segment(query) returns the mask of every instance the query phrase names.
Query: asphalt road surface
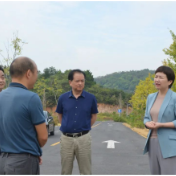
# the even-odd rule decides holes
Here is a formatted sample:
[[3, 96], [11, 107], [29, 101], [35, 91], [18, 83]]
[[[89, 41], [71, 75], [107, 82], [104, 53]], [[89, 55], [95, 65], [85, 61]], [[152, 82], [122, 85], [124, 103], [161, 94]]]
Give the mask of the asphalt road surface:
[[[150, 175], [149, 164], [148, 159], [148, 155], [143, 155], [143, 149], [146, 139], [136, 133], [122, 124], [117, 122], [107, 121], [105, 122], [96, 122], [93, 127], [91, 131], [92, 141], [92, 174], [95, 175]], [[59, 145], [61, 131], [60, 133], [59, 127], [56, 127], [55, 136], [49, 136], [47, 144], [43, 148], [43, 163], [40, 168], [42, 175], [60, 175], [61, 173], [60, 143]], [[79, 175], [79, 171], [76, 158], [74, 162], [73, 175]], [[108, 148], [108, 143], [103, 141], [112, 140], [120, 143], [111, 144], [111, 146], [115, 148]]]

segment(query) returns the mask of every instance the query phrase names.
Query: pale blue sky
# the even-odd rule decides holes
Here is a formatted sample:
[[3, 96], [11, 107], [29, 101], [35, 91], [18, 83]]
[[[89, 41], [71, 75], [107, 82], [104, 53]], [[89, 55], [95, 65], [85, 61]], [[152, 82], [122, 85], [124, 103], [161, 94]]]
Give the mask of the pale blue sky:
[[12, 38], [13, 32], [19, 30], [19, 37], [28, 42], [28, 44], [24, 46], [22, 54], [31, 58], [37, 63], [39, 70], [43, 71], [44, 68], [52, 66], [59, 70], [65, 71], [67, 69], [79, 68], [83, 70], [89, 70], [93, 73], [94, 77], [101, 76], [115, 72], [122, 71], [149, 69], [155, 69], [162, 64], [162, 61], [167, 57], [162, 50], [173, 42], [170, 34], [169, 29], [176, 33], [176, 2], [172, 1], [168, 2], [164, 1], [146, 2], [134, 1], [136, 2], [123, 2], [119, 1], [113, 2], [90, 2], [61, 2], [57, 1], [53, 2], [48, 1], [38, 2], [6, 2], [0, 1], [0, 48], [4, 50], [4, 42]]

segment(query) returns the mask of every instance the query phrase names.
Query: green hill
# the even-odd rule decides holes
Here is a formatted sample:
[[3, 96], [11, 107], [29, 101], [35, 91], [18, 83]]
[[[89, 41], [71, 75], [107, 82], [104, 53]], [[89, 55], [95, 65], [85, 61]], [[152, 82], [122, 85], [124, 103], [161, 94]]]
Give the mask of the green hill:
[[148, 75], [149, 73], [154, 74], [154, 70], [144, 69], [145, 70], [133, 71], [129, 71], [123, 72], [125, 71], [120, 72], [116, 72], [111, 74], [109, 74], [105, 76], [101, 76], [94, 79], [95, 80], [97, 84], [99, 84], [104, 87], [108, 88], [119, 89], [130, 93], [134, 92], [136, 85], [138, 85], [138, 84], [140, 80], [144, 80]]

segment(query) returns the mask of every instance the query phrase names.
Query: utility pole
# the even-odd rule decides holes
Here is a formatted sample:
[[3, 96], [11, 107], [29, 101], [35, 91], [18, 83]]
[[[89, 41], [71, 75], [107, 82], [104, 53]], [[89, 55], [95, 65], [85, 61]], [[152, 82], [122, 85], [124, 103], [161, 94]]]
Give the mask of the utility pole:
[[129, 103], [127, 103], [127, 108], [126, 113], [127, 117], [129, 113], [128, 112], [128, 107], [132, 105]]
[[128, 103], [127, 101], [127, 107], [126, 114], [128, 117]]

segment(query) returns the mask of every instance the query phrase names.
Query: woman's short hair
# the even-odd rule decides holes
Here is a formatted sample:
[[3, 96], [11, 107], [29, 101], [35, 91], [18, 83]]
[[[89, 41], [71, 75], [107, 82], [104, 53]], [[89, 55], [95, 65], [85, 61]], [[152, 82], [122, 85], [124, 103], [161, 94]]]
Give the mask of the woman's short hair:
[[71, 70], [68, 75], [68, 80], [72, 81], [75, 73], [80, 73], [84, 75], [84, 78], [86, 78], [86, 75], [85, 74], [82, 70], [78, 69], [73, 69], [75, 70]]
[[167, 66], [161, 66], [156, 69], [155, 74], [159, 72], [160, 72], [164, 73], [167, 77], [168, 81], [172, 81], [172, 82], [169, 86], [169, 88], [171, 88], [174, 82], [175, 78], [175, 74], [173, 70], [171, 70], [173, 69]]
[[4, 73], [4, 69], [0, 66], [0, 70]]

